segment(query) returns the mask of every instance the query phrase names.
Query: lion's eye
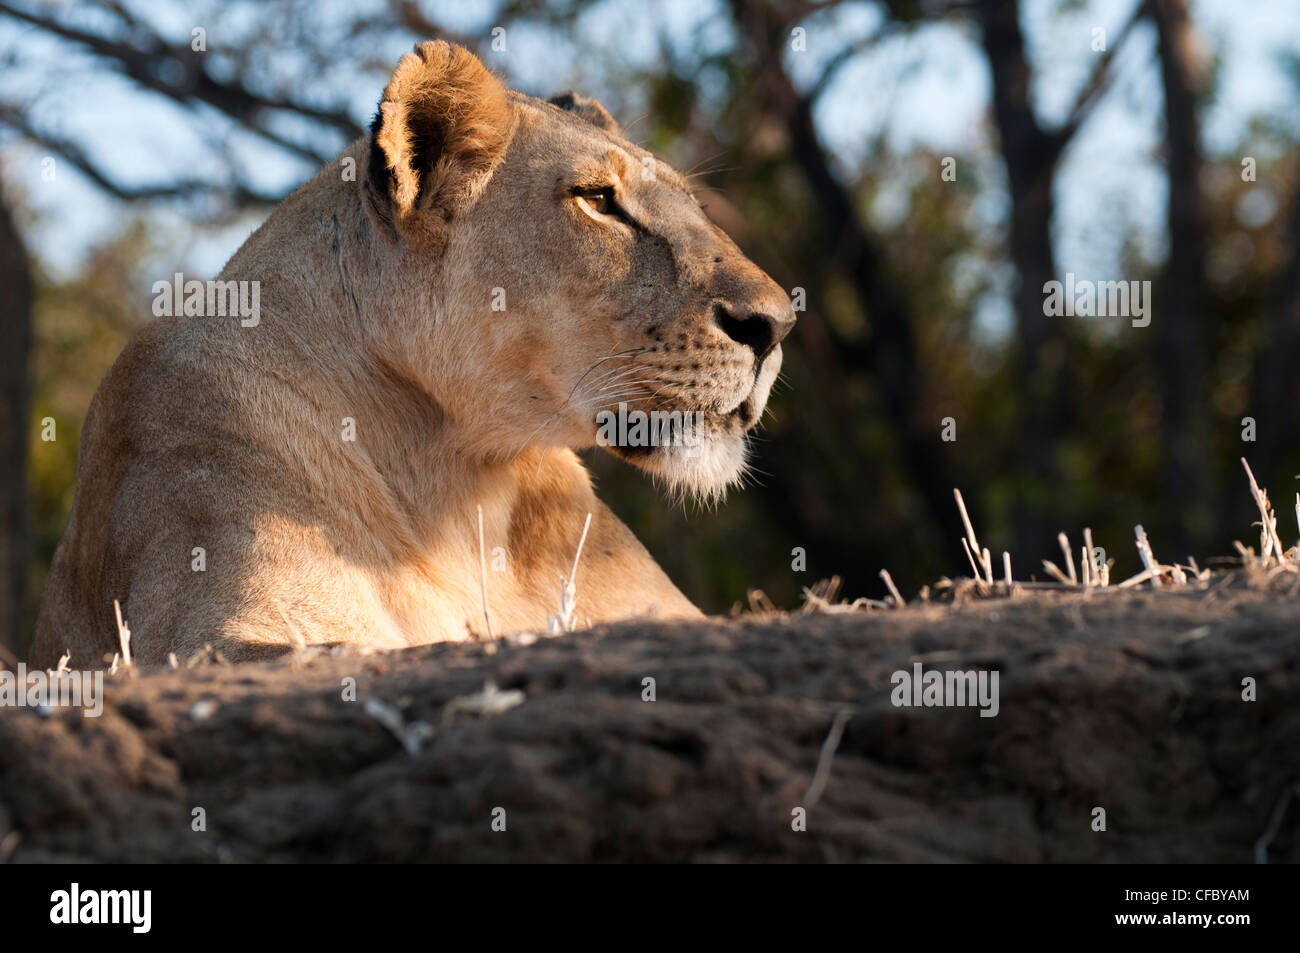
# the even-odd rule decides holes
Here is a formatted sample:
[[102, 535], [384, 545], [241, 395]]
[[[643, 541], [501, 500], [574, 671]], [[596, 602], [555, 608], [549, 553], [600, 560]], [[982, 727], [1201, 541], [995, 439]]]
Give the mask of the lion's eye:
[[577, 197], [588, 204], [595, 213], [603, 215], [615, 214], [617, 210], [614, 200], [613, 189], [607, 187], [598, 189], [586, 189], [576, 192]]

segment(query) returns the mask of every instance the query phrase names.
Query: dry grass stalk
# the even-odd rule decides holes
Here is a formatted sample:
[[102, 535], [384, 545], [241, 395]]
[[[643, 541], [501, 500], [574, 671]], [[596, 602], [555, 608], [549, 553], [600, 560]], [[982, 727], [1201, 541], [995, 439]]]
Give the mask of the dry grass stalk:
[[[1287, 552], [1277, 533], [1277, 518], [1268, 499], [1267, 492], [1260, 488], [1248, 463], [1244, 457], [1241, 460], [1250, 484], [1252, 496], [1260, 512], [1261, 542], [1259, 565], [1266, 568], [1274, 557], [1280, 565], [1287, 560]], [[1300, 504], [1298, 504], [1298, 515], [1300, 515]]]
[[1144, 569], [1153, 573], [1150, 577], [1155, 588], [1159, 588], [1162, 584], [1158, 574], [1160, 570], [1156, 561], [1147, 536], [1142, 526], [1138, 523], [1135, 527], [1136, 544]]
[[816, 582], [810, 587], [802, 587], [802, 593], [805, 601], [800, 610], [805, 613], [816, 611], [823, 611], [824, 607], [833, 605], [838, 596], [842, 582], [841, 576], [836, 575]]
[[831, 764], [842, 737], [844, 728], [853, 712], [841, 709], [835, 716], [827, 736], [822, 745], [813, 777], [804, 795], [803, 804], [805, 810], [810, 810], [819, 800], [829, 779]]
[[[122, 614], [119, 601], [115, 599], [114, 604], [119, 641], [121, 648], [120, 654], [123, 664], [128, 667], [133, 664], [130, 646], [131, 634]], [[114, 671], [117, 666], [115, 659]]]
[[1068, 575], [1068, 582], [1073, 585], [1079, 584], [1074, 563], [1070, 544], [1067, 535], [1063, 532], [1058, 533], [1058, 543], [1062, 550]]
[[1077, 588], [1077, 583], [1073, 582], [1065, 572], [1049, 560], [1042, 560], [1043, 570], [1050, 576], [1063, 585], [1068, 587]]
[[1153, 565], [1138, 574], [1119, 583], [1116, 587], [1122, 589], [1131, 588], [1151, 579], [1157, 588], [1160, 584], [1160, 575], [1171, 570], [1171, 566]]
[[376, 698], [367, 698], [363, 704], [363, 711], [389, 731], [399, 742], [410, 756], [417, 756], [424, 742], [435, 735], [432, 726], [420, 721], [407, 723], [404, 716], [399, 709], [384, 700]]
[[500, 690], [494, 680], [488, 679], [481, 691], [453, 698], [446, 705], [440, 718], [440, 728], [445, 727], [458, 715], [465, 714], [480, 716], [491, 716], [501, 714], [523, 703], [526, 699], [524, 692], [516, 689]]
[[[1064, 556], [1064, 563], [1066, 567], [1064, 571], [1054, 563], [1048, 560], [1042, 561], [1044, 571], [1063, 586], [1076, 589], [1080, 587], [1080, 582], [1076, 572], [1069, 540], [1065, 532], [1059, 532], [1058, 537], [1058, 543]], [[1087, 585], [1086, 580], [1082, 585]]]
[[548, 613], [548, 630], [552, 635], [573, 631], [575, 627], [574, 612], [576, 605], [576, 574], [581, 554], [588, 534], [592, 516], [589, 511], [586, 518], [569, 576], [562, 581], [560, 606], [557, 614]]
[[486, 580], [487, 576], [485, 550], [484, 535], [483, 513], [481, 503], [477, 508], [479, 552], [480, 558], [481, 596], [486, 632], [486, 636], [489, 640], [493, 638], [490, 620], [486, 590]]
[[[1087, 527], [1083, 530], [1084, 545], [1080, 553], [1080, 566], [1076, 568], [1067, 534], [1059, 533], [1058, 539], [1064, 558], [1064, 569], [1049, 560], [1043, 560], [1043, 570], [1054, 582], [1016, 583], [1012, 577], [1010, 553], [1003, 551], [1003, 585], [1008, 595], [1018, 586], [1030, 589], [1052, 590], [1111, 587], [1110, 572], [1115, 560], [1099, 560], [1091, 529]], [[1247, 461], [1242, 457], [1252, 494], [1260, 513], [1261, 544], [1258, 558], [1252, 548], [1233, 542], [1245, 566], [1266, 569], [1270, 578], [1283, 573], [1300, 574], [1300, 543], [1288, 549], [1283, 545], [1277, 530], [1277, 515], [1268, 499], [1267, 491], [1260, 488]], [[1212, 578], [1211, 570], [1202, 568], [1189, 556], [1187, 564], [1161, 564], [1156, 558], [1144, 527], [1134, 526], [1136, 545], [1143, 568], [1141, 572], [1117, 584], [1117, 588], [1130, 588], [1149, 581], [1153, 588], [1188, 585], [1190, 581], [1206, 585]], [[972, 579], [967, 588], [982, 593], [994, 588], [991, 554], [987, 548], [981, 547], [960, 490], [954, 489], [954, 495], [966, 535], [960, 540], [972, 572]], [[1295, 507], [1297, 526], [1300, 530], [1300, 492], [1296, 493]], [[958, 591], [950, 580], [945, 580], [948, 587]]]
[[186, 662], [186, 668], [191, 669], [202, 662], [208, 659], [212, 653], [212, 649], [210, 643], [205, 643], [203, 647], [192, 655]]
[[882, 579], [885, 583], [890, 595], [895, 603], [896, 607], [901, 608], [906, 605], [905, 601], [896, 587], [888, 570], [882, 569], [879, 574]]
[[841, 576], [833, 576], [828, 579], [818, 581], [811, 587], [803, 587], [802, 592], [804, 602], [800, 611], [804, 613], [817, 612], [835, 614], [850, 613], [874, 608], [885, 609], [893, 608], [890, 602], [862, 597], [854, 600], [850, 603], [837, 601], [842, 582]]
[[982, 575], [973, 555], [968, 540], [964, 537], [961, 541], [971, 567], [975, 581], [982, 584]]
[[1090, 527], [1086, 527], [1083, 531], [1085, 550], [1086, 577], [1090, 579], [1093, 586], [1105, 587], [1109, 585], [1109, 561], [1102, 565], [1098, 565], [1095, 560], [1096, 549], [1094, 545]]
[[583, 529], [575, 555], [570, 574], [570, 581], [576, 579], [576, 572], [579, 564], [580, 556], [588, 534], [592, 518], [592, 513], [588, 512], [586, 516]]
[[[984, 580], [991, 585], [992, 581], [992, 570], [991, 561], [986, 556], [987, 550], [980, 547], [962, 495], [959, 489], [953, 488], [954, 495], [964, 527], [966, 531], [970, 554], [975, 554], [971, 558], [972, 566], [975, 570], [975, 579]], [[975, 556], [982, 557], [985, 563], [982, 574], [975, 564]]]
[[833, 602], [818, 594], [808, 587], [804, 587], [801, 592], [804, 602], [800, 609], [801, 613], [817, 613], [840, 614], [859, 611], [870, 608], [889, 609], [894, 607], [890, 602], [861, 597], [850, 603], [844, 602], [839, 603]]

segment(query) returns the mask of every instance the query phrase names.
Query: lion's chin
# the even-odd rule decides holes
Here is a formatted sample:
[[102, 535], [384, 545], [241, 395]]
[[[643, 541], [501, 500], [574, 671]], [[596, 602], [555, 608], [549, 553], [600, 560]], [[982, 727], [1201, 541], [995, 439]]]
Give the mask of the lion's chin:
[[692, 445], [637, 447], [607, 446], [612, 453], [651, 474], [669, 495], [681, 501], [692, 499], [706, 505], [717, 504], [724, 499], [729, 489], [740, 485], [747, 467], [748, 439], [742, 430], [726, 430], [695, 441]]

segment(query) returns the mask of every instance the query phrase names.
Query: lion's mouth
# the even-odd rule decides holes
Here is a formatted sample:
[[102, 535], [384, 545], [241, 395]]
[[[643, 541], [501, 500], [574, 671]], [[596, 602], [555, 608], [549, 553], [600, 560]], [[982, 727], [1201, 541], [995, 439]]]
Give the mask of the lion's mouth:
[[655, 406], [633, 400], [625, 401], [597, 413], [595, 419], [597, 427], [596, 444], [635, 465], [648, 466], [661, 454], [693, 456], [703, 453], [706, 445], [721, 441], [725, 443], [756, 426], [764, 410], [768, 390], [757, 373], [748, 391], [737, 397], [698, 400], [686, 405], [664, 402]]
[[737, 420], [743, 429], [749, 430], [757, 423], [762, 413], [757, 384], [755, 386], [736, 409], [731, 412], [730, 417]]
[[684, 448], [688, 450], [698, 447], [701, 442], [723, 437], [727, 432], [732, 434], [749, 430], [757, 424], [763, 410], [758, 392], [752, 392], [743, 398], [740, 404], [727, 412], [708, 412], [700, 410], [684, 412], [696, 417], [698, 422], [693, 429], [688, 429], [683, 441], [681, 431], [674, 433], [672, 440], [650, 442], [614, 442], [604, 444], [606, 448], [625, 460], [635, 463], [644, 461], [658, 453]]

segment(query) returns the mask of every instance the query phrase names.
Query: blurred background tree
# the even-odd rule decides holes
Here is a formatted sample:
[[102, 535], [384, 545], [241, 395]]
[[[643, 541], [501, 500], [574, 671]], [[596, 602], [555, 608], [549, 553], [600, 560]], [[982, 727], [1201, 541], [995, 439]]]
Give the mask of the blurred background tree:
[[[133, 328], [149, 318], [149, 286], [177, 270], [212, 274], [273, 206], [364, 129], [393, 63], [416, 41], [436, 35], [469, 46], [518, 89], [545, 97], [572, 87], [601, 98], [634, 139], [692, 174], [710, 215], [780, 283], [806, 300], [755, 456], [752, 484], [711, 513], [665, 504], [643, 476], [598, 451], [587, 454], [603, 494], [692, 598], [719, 612], [757, 587], [787, 606], [815, 579], [838, 573], [851, 595], [882, 593], [877, 570], [888, 567], [905, 592], [965, 568], [951, 488], [961, 486], [990, 547], [1011, 552], [1020, 579], [1055, 553], [1055, 533], [1087, 526], [1123, 571], [1136, 568], [1131, 526], [1144, 521], [1165, 558], [1226, 554], [1252, 518], [1237, 458], [1246, 455], [1284, 510], [1300, 467], [1297, 348], [1300, 337], [1299, 9], [1245, 9], [1229, 0], [680, 0], [490, 0], [472, 4], [434, 0], [0, 3], [0, 147], [0, 308], [4, 329], [0, 624], [20, 646], [72, 499], [78, 429], [96, 385]], [[1150, 327], [1116, 317], [1047, 317], [1042, 285], [1069, 272], [1088, 280], [1151, 280]], [[57, 421], [57, 440], [41, 439], [44, 418]]]

